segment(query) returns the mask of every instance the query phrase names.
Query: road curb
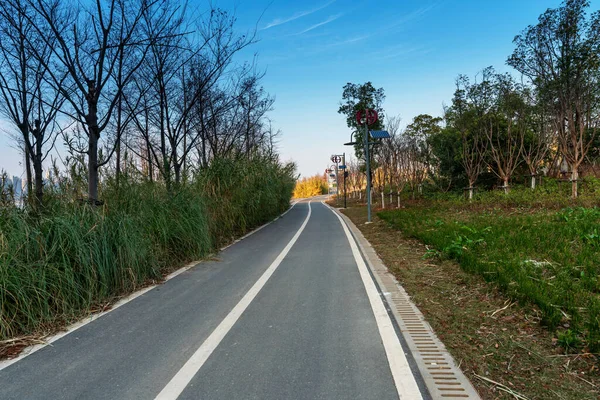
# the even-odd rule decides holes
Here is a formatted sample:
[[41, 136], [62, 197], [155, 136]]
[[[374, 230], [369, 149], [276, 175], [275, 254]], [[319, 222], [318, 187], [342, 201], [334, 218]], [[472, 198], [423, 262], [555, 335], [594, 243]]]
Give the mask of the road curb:
[[390, 307], [391, 312], [394, 317], [402, 335], [411, 352], [432, 399], [481, 399], [471, 383], [461, 370], [443, 344], [439, 339], [405, 290], [389, 271], [362, 233], [351, 220], [337, 209], [331, 207], [337, 214], [341, 216], [351, 231], [365, 259], [367, 265], [382, 291]]

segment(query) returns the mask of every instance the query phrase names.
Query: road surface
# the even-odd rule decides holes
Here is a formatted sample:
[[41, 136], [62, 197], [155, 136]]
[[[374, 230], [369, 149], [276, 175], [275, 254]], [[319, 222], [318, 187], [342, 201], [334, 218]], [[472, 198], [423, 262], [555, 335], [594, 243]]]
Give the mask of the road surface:
[[374, 283], [349, 232], [339, 217], [321, 202], [300, 202], [281, 218], [220, 253], [218, 259], [202, 263], [0, 371], [0, 399], [252, 399], [419, 399], [428, 397], [421, 379], [403, 348]]

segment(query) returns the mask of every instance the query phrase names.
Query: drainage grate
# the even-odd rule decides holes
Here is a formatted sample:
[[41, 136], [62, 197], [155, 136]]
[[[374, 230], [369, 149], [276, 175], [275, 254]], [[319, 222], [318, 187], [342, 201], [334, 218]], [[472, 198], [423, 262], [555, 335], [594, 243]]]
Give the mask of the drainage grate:
[[399, 325], [406, 342], [412, 353], [427, 386], [433, 399], [476, 399], [480, 398], [468, 380], [456, 365], [454, 361], [415, 305], [411, 301], [408, 295], [382, 263], [377, 267], [373, 268], [376, 276], [385, 290], [386, 296]]
[[481, 399], [470, 382], [462, 372], [416, 306], [412, 302], [406, 292], [384, 265], [374, 250], [356, 227], [347, 217], [343, 216], [354, 235], [362, 252], [380, 287], [386, 297], [402, 333], [433, 399]]

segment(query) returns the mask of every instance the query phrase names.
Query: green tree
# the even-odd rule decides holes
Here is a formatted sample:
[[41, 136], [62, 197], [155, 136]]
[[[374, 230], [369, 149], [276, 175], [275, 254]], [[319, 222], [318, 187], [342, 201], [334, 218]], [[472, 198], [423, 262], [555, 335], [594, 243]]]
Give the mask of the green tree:
[[[576, 198], [578, 194], [577, 181], [579, 168], [594, 142], [595, 132], [598, 122], [597, 106], [599, 98], [598, 87], [600, 72], [600, 11], [588, 16], [589, 0], [566, 0], [557, 9], [549, 9], [539, 17], [538, 24], [528, 27], [513, 40], [517, 47], [506, 62], [533, 81], [542, 96], [542, 100], [552, 108], [560, 151], [570, 165], [572, 177], [572, 197]], [[592, 128], [593, 134], [589, 133]]]
[[461, 132], [453, 126], [446, 126], [429, 138], [429, 145], [431, 149], [433, 169], [430, 175], [437, 187], [444, 191], [450, 190], [456, 187], [465, 187], [468, 183], [463, 165], [461, 161]]
[[440, 124], [443, 119], [425, 114], [422, 114], [415, 117], [412, 123], [408, 125], [404, 133], [406, 137], [407, 150], [409, 154], [408, 161], [409, 182], [414, 196], [415, 194], [415, 189], [420, 188], [427, 177], [432, 172], [432, 155], [430, 143], [431, 137], [439, 133], [442, 130]]
[[354, 141], [358, 143], [354, 146], [356, 157], [364, 160], [364, 151], [363, 146], [365, 129], [363, 124], [359, 124], [356, 119], [357, 112], [367, 109], [374, 109], [379, 115], [378, 121], [374, 124], [369, 126], [369, 130], [379, 130], [383, 129], [384, 123], [383, 119], [384, 111], [382, 106], [385, 96], [383, 88], [376, 89], [370, 81], [362, 84], [347, 83], [343, 88], [342, 100], [339, 107], [338, 112], [346, 117], [347, 126], [352, 130]]

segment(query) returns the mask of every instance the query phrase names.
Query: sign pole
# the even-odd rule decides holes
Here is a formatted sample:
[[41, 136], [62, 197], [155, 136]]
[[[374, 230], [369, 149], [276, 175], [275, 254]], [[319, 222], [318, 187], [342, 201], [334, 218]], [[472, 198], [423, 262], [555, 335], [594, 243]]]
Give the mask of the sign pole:
[[340, 192], [339, 187], [339, 165], [337, 157], [335, 160], [336, 162], [335, 164], [336, 170], [335, 174], [336, 178], [336, 202], [339, 206], [339, 190]]
[[365, 154], [366, 163], [367, 185], [367, 192], [366, 190], [367, 200], [368, 222], [371, 223], [371, 198], [370, 194], [371, 190], [371, 180], [370, 167], [369, 144], [369, 138], [368, 123], [369, 111], [367, 108], [365, 111], [365, 134], [364, 138]]
[[346, 166], [343, 171], [344, 181], [344, 208], [347, 208], [347, 199], [346, 180], [347, 170], [347, 165], [345, 159], [345, 151], [343, 154], [343, 165]]

